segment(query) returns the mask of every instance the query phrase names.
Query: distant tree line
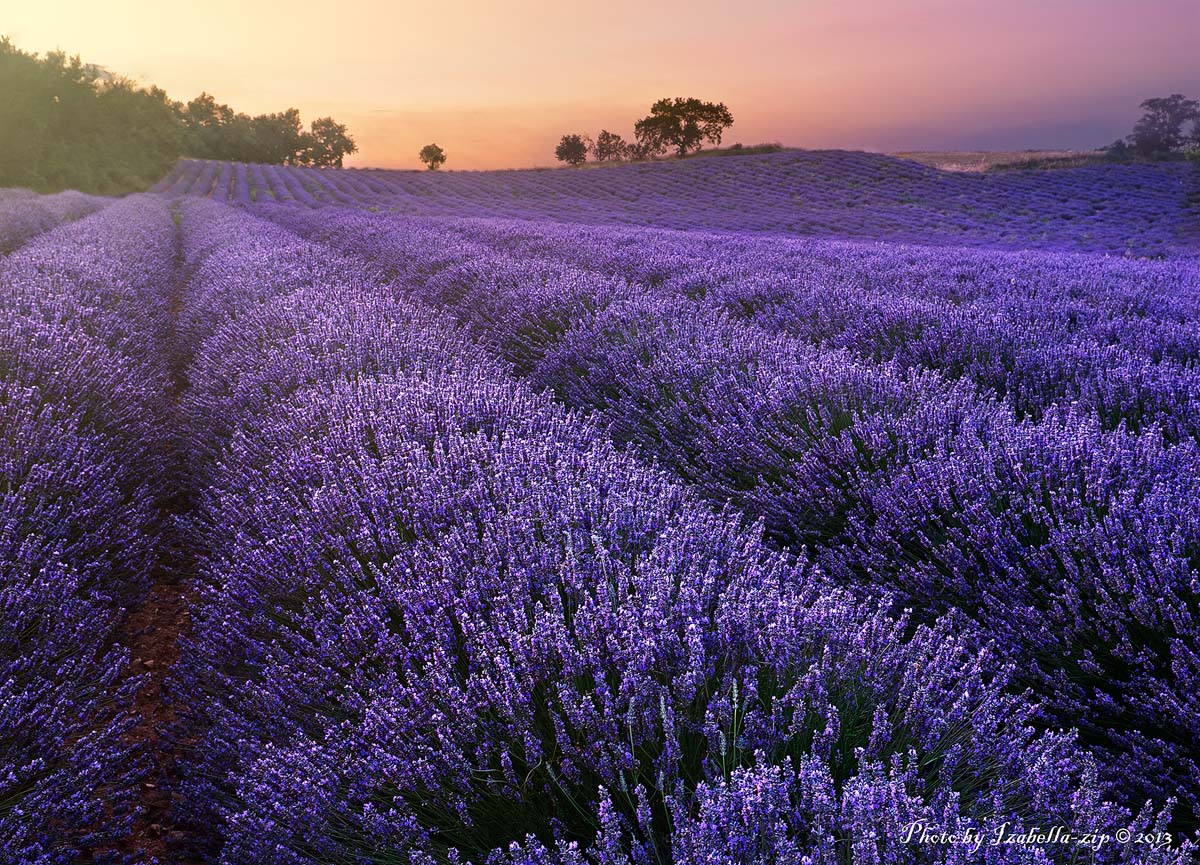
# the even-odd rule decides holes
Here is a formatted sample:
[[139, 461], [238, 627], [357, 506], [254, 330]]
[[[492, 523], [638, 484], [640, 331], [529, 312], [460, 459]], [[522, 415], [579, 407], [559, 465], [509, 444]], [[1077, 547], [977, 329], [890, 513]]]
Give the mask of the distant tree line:
[[99, 67], [54, 51], [42, 57], [18, 50], [7, 38], [0, 38], [0, 187], [23, 186], [45, 192], [68, 188], [108, 195], [145, 188], [164, 176], [180, 156], [242, 161], [340, 167], [344, 156], [357, 149], [345, 126], [327, 117], [315, 121], [305, 130], [296, 109], [253, 117], [239, 113], [205, 93], [185, 105], [174, 101], [158, 87], [142, 88]]
[[1147, 99], [1140, 106], [1144, 112], [1129, 135], [1119, 140], [1109, 147], [1110, 153], [1118, 157], [1133, 154], [1144, 157], [1154, 157], [1177, 153], [1190, 149], [1200, 149], [1200, 101], [1187, 98], [1180, 94], [1173, 94], [1169, 96]]
[[42, 58], [19, 51], [6, 39], [0, 39], [0, 187], [24, 186], [43, 191], [72, 188], [90, 192], [109, 193], [144, 187], [164, 175], [183, 151], [183, 133], [175, 110], [166, 93], [157, 88], [139, 89], [130, 82], [107, 74], [101, 69], [55, 51]]
[[594, 141], [584, 134], [563, 135], [554, 153], [558, 160], [576, 166], [585, 163], [590, 155], [598, 162], [641, 160], [656, 157], [672, 151], [679, 157], [700, 150], [705, 142], [719, 146], [724, 131], [735, 122], [729, 110], [723, 103], [704, 102], [698, 98], [662, 98], [651, 106], [650, 114], [634, 124], [634, 141], [629, 142], [617, 133], [602, 129]]
[[199, 97], [176, 109], [183, 127], [187, 155], [203, 158], [233, 161], [329, 167], [342, 167], [344, 157], [358, 149], [345, 126], [328, 117], [314, 120], [307, 131], [303, 129], [299, 112], [294, 107], [278, 113], [251, 116], [237, 112], [203, 92]]

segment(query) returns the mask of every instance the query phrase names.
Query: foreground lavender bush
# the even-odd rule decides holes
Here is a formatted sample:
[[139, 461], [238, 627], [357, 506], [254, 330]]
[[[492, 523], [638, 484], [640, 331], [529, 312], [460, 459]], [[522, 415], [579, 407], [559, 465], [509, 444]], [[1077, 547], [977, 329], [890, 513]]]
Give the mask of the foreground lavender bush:
[[[1014, 818], [1115, 826], [1128, 817], [1102, 800], [1093, 763], [1068, 734], [1038, 734], [1036, 706], [1010, 689], [1011, 667], [948, 617], [917, 626], [879, 595], [855, 599], [801, 559], [773, 552], [734, 513], [714, 514], [692, 492], [612, 446], [600, 432], [517, 383], [447, 319], [367, 285], [363, 265], [329, 252], [341, 280], [319, 285], [304, 266], [317, 249], [252, 219], [209, 208], [184, 248], [201, 250], [189, 292], [214, 323], [195, 346], [186, 401], [197, 461], [208, 465], [197, 525], [210, 549], [198, 625], [179, 682], [205, 714], [204, 732], [187, 773], [189, 811], [197, 825], [217, 825], [221, 861], [582, 862], [813, 860], [915, 861], [925, 854], [898, 841], [903, 823], [919, 817], [945, 822]], [[725, 804], [749, 795], [758, 805], [738, 823], [723, 818]], [[258, 280], [257, 306], [234, 289], [250, 273]], [[245, 250], [275, 248], [267, 266]], [[749, 793], [771, 781], [773, 799]], [[1015, 848], [996, 861], [1027, 861]]]
[[949, 447], [939, 442], [902, 472], [879, 481], [850, 520], [849, 543], [829, 556], [851, 572], [869, 574], [873, 582], [902, 586], [908, 598], [929, 600], [931, 610], [953, 607], [972, 615], [1024, 667], [1022, 677], [1044, 694], [1059, 723], [1078, 725], [1104, 762], [1113, 787], [1131, 799], [1178, 797], [1183, 821], [1197, 813], [1200, 766], [1195, 746], [1200, 716], [1200, 624], [1195, 552], [1200, 533], [1194, 502], [1200, 485], [1200, 456], [1194, 443], [1165, 449], [1156, 434], [1105, 433], [1094, 424], [1062, 412], [1037, 425], [995, 426], [981, 436], [962, 436]]
[[[848, 262], [842, 283], [881, 272], [899, 293], [903, 278], [947, 271], [946, 284], [930, 280], [907, 298], [850, 287], [830, 301], [795, 278], [740, 284], [721, 268], [766, 242], [667, 238], [665, 264], [656, 256], [653, 233], [641, 232], [641, 264], [627, 270], [595, 265], [621, 257], [600, 246], [553, 263], [531, 256], [559, 248], [560, 230], [480, 223], [431, 225], [405, 218], [281, 209], [266, 211], [281, 223], [382, 264], [418, 297], [446, 306], [488, 344], [570, 405], [595, 411], [615, 442], [634, 445], [719, 502], [731, 502], [765, 524], [776, 544], [808, 548], [847, 584], [890, 587], [931, 616], [961, 609], [999, 643], [1046, 701], [1051, 724], [1083, 727], [1112, 793], [1136, 808], [1146, 799], [1180, 798], [1179, 825], [1190, 826], [1200, 809], [1200, 760], [1195, 752], [1197, 608], [1194, 520], [1190, 508], [1200, 384], [1192, 365], [1196, 274], [1188, 266], [1097, 262], [1029, 255], [1012, 261], [1030, 293], [1011, 288], [994, 253], [973, 253], [952, 266], [932, 252], [910, 250], [868, 272], [857, 248], [825, 250]], [[707, 249], [688, 263], [669, 244]], [[490, 242], [525, 255], [486, 254]], [[782, 261], [798, 252], [776, 242]], [[996, 477], [978, 474], [997, 464]]]
[[[637, 861], [685, 844], [700, 787], [734, 779], [737, 767], [771, 764], [793, 779], [791, 842], [833, 858], [841, 837], [880, 856], [903, 855], [900, 827], [915, 817], [944, 820], [1024, 817], [1027, 805], [1066, 823], [1116, 819], [1098, 800], [1087, 760], [1068, 737], [1034, 735], [1029, 705], [1004, 695], [1007, 671], [956, 638], [948, 621], [906, 639], [906, 622], [844, 596], [798, 565], [766, 553], [736, 520], [711, 516], [659, 474], [640, 469], [513, 385], [426, 373], [427, 377], [317, 390], [265, 434], [276, 442], [236, 445], [208, 508], [235, 517], [241, 533], [214, 564], [214, 593], [202, 621], [221, 629], [213, 666], [199, 676], [218, 700], [214, 739], [204, 747], [220, 767], [240, 753], [257, 753], [207, 799], [227, 802], [225, 861], [316, 861], [424, 853], [436, 861], [453, 861], [451, 847], [478, 861], [528, 835], [587, 846], [606, 861]], [[257, 508], [239, 493], [247, 484], [269, 493]], [[898, 803], [891, 814], [866, 805], [880, 795]], [[744, 844], [762, 828], [751, 826], [727, 847]], [[230, 534], [219, 520], [213, 538]]]
[[117, 683], [128, 659], [114, 638], [123, 611], [144, 593], [156, 554], [159, 498], [165, 493], [161, 460], [166, 392], [165, 347], [154, 310], [164, 304], [174, 259], [174, 231], [166, 204], [143, 198], [129, 200], [36, 240], [0, 264], [0, 632], [0, 859], [16, 863], [70, 862], [120, 837], [127, 829], [137, 784], [145, 770], [144, 758], [121, 738], [128, 720], [121, 707], [137, 682]]
[[1198, 527], [1190, 503], [1200, 475], [1194, 442], [1165, 450], [1159, 431], [1105, 433], [1096, 420], [1061, 412], [1033, 425], [930, 377], [897, 376], [891, 368], [873, 369], [827, 352], [812, 356], [787, 343], [701, 317], [672, 316], [661, 306], [614, 306], [589, 327], [570, 334], [538, 370], [571, 404], [595, 406], [608, 418], [614, 438], [645, 447], [715, 499], [732, 501], [762, 518], [782, 542], [807, 545], [849, 583], [898, 587], [908, 602], [936, 614], [953, 608], [967, 613], [1008, 651], [1063, 724], [1084, 726], [1109, 767], [1105, 774], [1130, 801], [1176, 796], [1195, 809], [1200, 773], [1195, 753], [1200, 634], [1193, 613], [1199, 607], [1193, 555]]

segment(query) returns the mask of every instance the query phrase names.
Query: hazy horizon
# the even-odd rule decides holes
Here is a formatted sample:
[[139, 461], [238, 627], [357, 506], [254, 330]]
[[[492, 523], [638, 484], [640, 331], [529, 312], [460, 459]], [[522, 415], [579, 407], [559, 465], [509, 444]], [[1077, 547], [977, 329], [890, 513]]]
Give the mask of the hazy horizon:
[[361, 149], [346, 165], [397, 168], [419, 167], [415, 152], [433, 140], [447, 150], [447, 169], [518, 168], [553, 164], [553, 145], [565, 131], [594, 135], [603, 127], [630, 137], [633, 123], [657, 97], [685, 95], [726, 102], [736, 120], [724, 143], [778, 141], [789, 146], [887, 151], [948, 150], [1082, 149], [1104, 145], [1130, 130], [1142, 99], [1177, 92], [1200, 96], [1199, 4], [1173, 0], [1134, 3], [1078, 0], [997, 4], [924, 0], [854, 6], [762, 0], [734, 7], [716, 2], [640, 4], [622, 0], [587, 9], [519, 0], [500, 10], [493, 4], [456, 0], [435, 8], [410, 3], [350, 2], [339, 17], [305, 12], [328, 6], [214, 1], [202, 10], [172, 10], [144, 0], [119, 0], [103, 6], [69, 0], [9, 10], [0, 27], [24, 51], [64, 50], [186, 101], [204, 91], [248, 114], [298, 107], [306, 121], [329, 114], [349, 126]]

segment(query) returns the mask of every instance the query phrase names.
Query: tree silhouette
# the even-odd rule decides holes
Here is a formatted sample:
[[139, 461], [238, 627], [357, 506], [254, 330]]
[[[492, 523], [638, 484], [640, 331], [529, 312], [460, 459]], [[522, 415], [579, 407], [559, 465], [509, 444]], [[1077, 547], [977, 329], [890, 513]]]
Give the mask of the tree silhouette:
[[650, 115], [635, 123], [635, 135], [639, 145], [647, 155], [658, 155], [672, 147], [680, 157], [699, 149], [705, 141], [719, 145], [724, 130], [733, 124], [733, 118], [727, 107], [722, 103], [705, 102], [694, 98], [660, 99], [652, 105]]
[[306, 152], [308, 164], [316, 166], [335, 167], [342, 168], [344, 156], [356, 152], [357, 146], [344, 124], [337, 123], [330, 116], [312, 121], [309, 136], [310, 142]]
[[1147, 99], [1140, 106], [1145, 112], [1135, 125], [1129, 140], [1130, 145], [1141, 155], [1151, 155], [1179, 150], [1185, 143], [1184, 125], [1193, 120], [1198, 124], [1192, 135], [1200, 134], [1200, 102], [1186, 98], [1181, 94], [1172, 94], [1171, 96]]
[[299, 111], [293, 108], [277, 113], [252, 116], [236, 112], [228, 106], [217, 102], [210, 94], [204, 93], [177, 109], [185, 132], [185, 155], [209, 159], [267, 163], [341, 167], [345, 155], [356, 152], [357, 147], [345, 126], [328, 117], [313, 121], [308, 132], [303, 129]]
[[628, 143], [618, 134], [603, 129], [597, 137], [592, 149], [596, 160], [601, 162], [605, 161], [625, 159], [630, 157], [630, 148]]
[[446, 155], [443, 149], [439, 147], [436, 143], [432, 143], [423, 147], [419, 153], [419, 160], [426, 165], [428, 170], [438, 170], [442, 164], [446, 161]]
[[588, 142], [585, 137], [577, 134], [563, 135], [555, 151], [556, 158], [573, 166], [578, 166], [586, 161], [589, 149]]

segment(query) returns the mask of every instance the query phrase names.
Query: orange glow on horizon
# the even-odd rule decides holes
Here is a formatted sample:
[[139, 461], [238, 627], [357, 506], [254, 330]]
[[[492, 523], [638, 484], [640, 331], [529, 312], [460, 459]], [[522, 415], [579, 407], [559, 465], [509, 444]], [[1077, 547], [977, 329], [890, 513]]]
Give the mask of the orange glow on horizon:
[[1016, 0], [1001, 4], [976, 0], [901, 0], [872, 3], [695, 0], [652, 3], [614, 0], [597, 9], [530, 0], [423, 3], [352, 0], [332, 10], [327, 3], [212, 0], [202, 6], [131, 0], [9, 3], [0, 30], [26, 51], [65, 50], [187, 101], [204, 90], [241, 111], [255, 113], [295, 106], [307, 122], [326, 114], [348, 124], [361, 149], [347, 165], [416, 168], [419, 147], [434, 140], [448, 152], [447, 170], [550, 165], [556, 140], [564, 132], [596, 133], [603, 127], [630, 137], [633, 123], [657, 97], [683, 95], [725, 101], [737, 120], [725, 143], [775, 141], [796, 146], [892, 150], [1103, 146], [1128, 130], [1144, 97], [1180, 92], [1200, 98], [1199, 5], [1192, 0]]

